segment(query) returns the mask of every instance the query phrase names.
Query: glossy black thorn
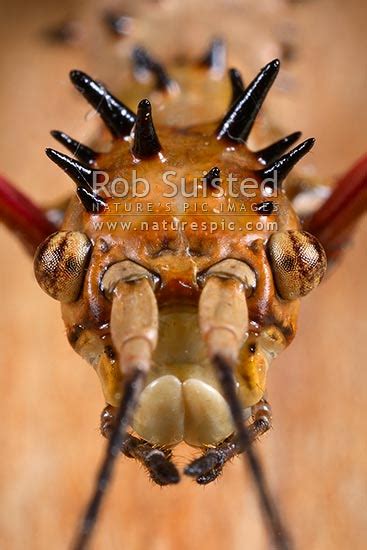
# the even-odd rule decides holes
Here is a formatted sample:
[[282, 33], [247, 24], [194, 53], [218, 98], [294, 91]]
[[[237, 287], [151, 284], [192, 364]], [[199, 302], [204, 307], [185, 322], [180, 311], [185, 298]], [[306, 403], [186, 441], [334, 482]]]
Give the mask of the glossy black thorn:
[[76, 88], [100, 115], [111, 132], [116, 137], [124, 137], [130, 134], [130, 132], [135, 122], [135, 114], [116, 98], [101, 84], [93, 80], [89, 75], [77, 70], [70, 71], [70, 79]]
[[151, 105], [148, 99], [143, 99], [138, 106], [137, 117], [135, 126], [134, 139], [132, 150], [135, 157], [139, 159], [145, 159], [153, 156], [159, 153], [161, 146], [153, 124], [151, 109]]
[[261, 176], [262, 180], [269, 179], [268, 187], [274, 188], [275, 186], [280, 187], [285, 178], [300, 159], [311, 150], [315, 142], [315, 138], [309, 138], [294, 148], [288, 153], [281, 157], [269, 166], [258, 172]]
[[111, 11], [104, 12], [103, 21], [111, 34], [117, 37], [122, 37], [128, 35], [130, 31], [131, 25], [131, 18], [124, 14], [119, 14], [115, 12]]
[[162, 91], [169, 90], [174, 84], [174, 82], [168, 74], [164, 66], [156, 60], [142, 47], [138, 47], [133, 49], [132, 56], [133, 70], [138, 79], [140, 74], [147, 71], [153, 75], [155, 79], [155, 88]]
[[106, 202], [93, 191], [93, 187], [96, 183], [92, 169], [82, 165], [74, 159], [55, 150], [48, 148], [46, 151], [47, 156], [58, 166], [76, 183], [78, 196], [86, 210], [91, 213], [95, 213], [105, 208]]
[[98, 155], [95, 151], [88, 147], [75, 140], [65, 133], [57, 130], [52, 130], [50, 133], [57, 141], [63, 145], [79, 160], [88, 164], [93, 163], [96, 159]]
[[231, 86], [232, 94], [231, 99], [230, 106], [234, 104], [237, 101], [244, 91], [245, 87], [241, 74], [237, 69], [233, 68], [229, 69], [229, 75]]
[[213, 167], [204, 177], [205, 184], [209, 187], [218, 187], [218, 184], [220, 184], [220, 175], [221, 173], [219, 168], [217, 167]]
[[107, 205], [106, 201], [98, 195], [87, 189], [83, 187], [77, 187], [77, 194], [86, 211], [92, 214], [96, 214], [100, 212], [103, 212]]
[[226, 46], [223, 40], [219, 38], [215, 38], [211, 43], [208, 50], [202, 58], [200, 64], [219, 74], [225, 73], [226, 65]]
[[264, 201], [266, 202], [257, 203], [255, 206], [256, 211], [261, 215], [270, 215], [273, 213], [274, 209], [274, 203], [271, 201]]
[[275, 142], [264, 149], [260, 150], [255, 153], [259, 160], [264, 162], [266, 164], [273, 162], [281, 155], [285, 153], [291, 145], [293, 145], [301, 136], [301, 132], [295, 132]]
[[280, 63], [277, 58], [266, 65], [244, 91], [235, 104], [232, 105], [217, 129], [217, 135], [218, 139], [226, 138], [233, 141], [245, 141], [249, 134], [254, 123], [256, 117], [279, 71]]
[[49, 148], [46, 151], [47, 156], [61, 168], [77, 185], [83, 186], [89, 189], [93, 189], [93, 170], [81, 164], [76, 160], [53, 149]]

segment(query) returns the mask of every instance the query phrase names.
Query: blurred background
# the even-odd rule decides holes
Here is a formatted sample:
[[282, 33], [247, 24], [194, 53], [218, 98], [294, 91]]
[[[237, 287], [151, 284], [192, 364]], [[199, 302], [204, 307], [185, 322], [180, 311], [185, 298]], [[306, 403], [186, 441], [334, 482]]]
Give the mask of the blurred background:
[[[120, 95], [128, 84], [127, 60], [133, 44], [143, 44], [164, 61], [176, 55], [199, 56], [213, 36], [223, 36], [228, 43], [230, 65], [242, 69], [247, 82], [264, 63], [278, 55], [283, 61], [281, 72], [267, 103], [273, 119], [286, 134], [299, 129], [318, 140], [308, 162], [308, 170], [331, 184], [367, 150], [366, 72], [366, 2], [359, 0], [294, 0], [233, 1], [173, 0], [129, 2], [87, 1], [0, 1], [0, 170], [38, 203], [47, 204], [70, 192], [70, 182], [47, 159], [42, 151], [52, 143], [48, 130], [61, 129], [86, 142], [96, 123], [88, 118], [86, 105], [67, 81], [69, 69], [80, 68], [107, 82], [111, 90]], [[366, 317], [367, 223], [364, 219], [336, 271], [303, 302], [298, 334], [292, 346], [278, 358], [270, 373], [268, 397], [273, 406], [274, 428], [258, 445], [272, 486], [299, 549], [363, 549], [367, 543], [366, 354]], [[45, 296], [34, 281], [31, 261], [12, 235], [0, 226], [1, 259], [0, 264], [0, 409], [0, 547], [10, 549], [66, 549], [89, 493], [105, 446], [98, 429], [103, 400], [96, 374], [69, 348], [57, 303]], [[186, 478], [178, 487], [161, 489], [152, 485], [142, 468], [126, 458], [121, 458], [91, 547], [165, 550], [172, 549], [266, 549], [268, 545], [253, 489], [240, 460], [234, 460], [217, 483], [202, 489]], [[108, 9], [125, 16], [124, 34], [115, 37], [102, 22]], [[185, 449], [178, 449], [178, 462], [184, 464]]]

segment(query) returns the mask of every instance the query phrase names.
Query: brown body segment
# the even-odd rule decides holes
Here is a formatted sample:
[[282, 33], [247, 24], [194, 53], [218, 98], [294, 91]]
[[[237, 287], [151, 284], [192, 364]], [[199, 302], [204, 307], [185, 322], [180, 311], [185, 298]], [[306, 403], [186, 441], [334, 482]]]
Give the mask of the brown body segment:
[[[104, 185], [103, 191], [108, 197], [106, 210], [90, 216], [74, 198], [66, 214], [63, 227], [84, 232], [94, 245], [81, 299], [62, 308], [68, 333], [73, 333], [75, 327], [83, 326], [94, 343], [88, 349], [88, 361], [95, 362], [92, 350], [94, 344], [99, 352], [111, 344], [108, 332], [110, 305], [100, 291], [101, 276], [110, 265], [129, 258], [159, 276], [160, 284], [156, 293], [159, 307], [174, 303], [187, 303], [197, 306], [200, 290], [198, 283], [198, 276], [220, 261], [230, 258], [241, 260], [251, 266], [256, 273], [257, 283], [255, 291], [248, 300], [251, 333], [256, 337], [264, 329], [272, 327], [283, 335], [285, 346], [291, 341], [295, 333], [298, 310], [298, 302], [285, 302], [277, 296], [266, 251], [266, 242], [275, 230], [299, 230], [299, 221], [282, 189], [274, 190], [274, 197], [267, 197], [275, 206], [272, 215], [262, 215], [255, 207], [265, 199], [258, 172], [263, 166], [243, 143], [229, 144], [215, 138], [215, 125], [206, 125], [183, 130], [157, 126], [163, 154], [137, 163], [130, 153], [131, 143], [127, 140], [117, 140], [109, 153], [98, 157], [98, 168], [109, 175], [109, 183]], [[148, 195], [139, 198], [132, 196], [131, 185], [127, 196], [122, 198], [114, 195], [125, 192], [125, 188], [113, 183], [116, 178], [130, 177], [134, 171], [137, 179], [142, 177], [149, 185]], [[221, 182], [217, 189], [205, 188], [205, 169], [215, 165], [221, 168]], [[247, 191], [251, 196], [241, 195], [240, 184], [247, 178], [253, 178]], [[111, 379], [116, 373], [113, 360], [107, 381], [104, 385], [111, 387]], [[173, 187], [164, 180], [164, 174], [169, 174], [169, 181], [177, 186], [177, 192], [172, 198]], [[100, 376], [106, 377], [105, 367], [98, 367]], [[230, 190], [229, 180], [230, 175], [237, 179]], [[138, 184], [137, 191], [141, 193], [145, 188]], [[80, 351], [80, 341], [75, 344]], [[116, 386], [121, 381], [117, 375]], [[109, 363], [106, 356], [102, 362]]]
[[[245, 142], [255, 121], [256, 116], [279, 70], [279, 60], [274, 60], [264, 67], [246, 89], [231, 78], [233, 104], [220, 124], [206, 121], [215, 118], [215, 110], [208, 112], [214, 104], [204, 102], [198, 86], [209, 76], [212, 85], [206, 90], [220, 90], [216, 97], [221, 97], [228, 84], [223, 75], [197, 64], [190, 68], [181, 65], [170, 80], [175, 86], [154, 89], [149, 99], [139, 101], [137, 116], [102, 85], [80, 71], [71, 71], [72, 83], [100, 113], [113, 137], [108, 151], [88, 158], [88, 166], [79, 165], [75, 160], [52, 150], [46, 152], [76, 183], [78, 197], [71, 200], [61, 230], [83, 233], [93, 246], [81, 294], [61, 306], [70, 344], [98, 371], [107, 404], [118, 406], [121, 397], [122, 367], [117, 366], [122, 352], [116, 340], [119, 331], [111, 328], [111, 302], [103, 292], [102, 279], [112, 265], [126, 261], [145, 269], [155, 281], [154, 286], [158, 309], [166, 322], [180, 325], [176, 317], [190, 310], [195, 326], [205, 272], [226, 260], [239, 261], [251, 271], [256, 282], [246, 293], [248, 317], [235, 371], [243, 407], [253, 407], [264, 396], [267, 370], [273, 358], [289, 344], [295, 335], [299, 305], [298, 298], [318, 282], [324, 269], [322, 264], [317, 274], [305, 265], [298, 264], [301, 293], [286, 295], [287, 280], [280, 291], [281, 268], [271, 246], [274, 235], [284, 235], [288, 238], [303, 239], [298, 218], [282, 187], [282, 182], [293, 166], [314, 144], [309, 139], [278, 159], [300, 135], [295, 133], [267, 148], [270, 157], [264, 160], [264, 149], [253, 153]], [[203, 353], [198, 342], [188, 342], [187, 346]], [[192, 119], [190, 126], [181, 114], [184, 109]], [[151, 102], [158, 115], [153, 124]], [[173, 332], [170, 337], [179, 341], [180, 335]], [[156, 357], [162, 357], [159, 342]], [[191, 356], [191, 363], [200, 360]], [[152, 71], [151, 63], [144, 68]]]
[[[100, 507], [118, 450], [143, 462], [154, 480], [162, 485], [179, 481], [179, 473], [166, 450], [183, 441], [204, 451], [203, 457], [190, 463], [184, 472], [205, 485], [218, 477], [226, 461], [235, 454], [244, 452], [259, 494], [262, 508], [270, 526], [274, 545], [285, 550], [291, 546], [271, 496], [251, 442], [270, 428], [272, 415], [264, 400], [267, 371], [272, 360], [289, 344], [295, 335], [299, 304], [298, 297], [307, 293], [321, 280], [326, 264], [321, 245], [300, 230], [299, 221], [281, 185], [295, 164], [312, 148], [315, 139], [309, 139], [277, 159], [299, 136], [297, 132], [255, 153], [246, 144], [258, 113], [280, 69], [277, 58], [266, 65], [246, 88], [231, 71], [232, 104], [218, 126], [210, 115], [206, 120], [186, 125], [173, 108], [174, 121], [165, 108], [165, 99], [174, 106], [181, 83], [170, 79], [170, 84], [156, 90], [165, 117], [154, 126], [150, 99], [140, 99], [137, 116], [102, 85], [78, 70], [69, 73], [74, 86], [101, 115], [113, 138], [107, 153], [87, 153], [87, 166], [49, 148], [46, 154], [75, 181], [79, 201], [71, 200], [61, 229], [84, 235], [93, 248], [81, 293], [62, 303], [62, 313], [71, 345], [98, 371], [107, 406], [108, 424], [102, 414], [102, 432], [110, 441], [74, 548], [85, 549]], [[204, 64], [214, 79], [221, 80], [224, 58], [222, 46], [216, 41]], [[295, 258], [289, 270], [273, 236], [281, 235]], [[160, 65], [145, 55], [142, 69], [162, 75]], [[42, 283], [42, 261], [36, 263], [36, 275]], [[43, 288], [52, 295], [57, 284], [50, 283]], [[207, 447], [215, 449], [210, 465], [206, 453]], [[48, 252], [48, 243], [37, 252], [41, 258]], [[244, 423], [252, 413], [253, 421], [248, 428]], [[140, 443], [129, 431], [129, 427], [141, 437]], [[63, 138], [69, 151], [74, 142]], [[195, 96], [188, 94], [190, 104]]]

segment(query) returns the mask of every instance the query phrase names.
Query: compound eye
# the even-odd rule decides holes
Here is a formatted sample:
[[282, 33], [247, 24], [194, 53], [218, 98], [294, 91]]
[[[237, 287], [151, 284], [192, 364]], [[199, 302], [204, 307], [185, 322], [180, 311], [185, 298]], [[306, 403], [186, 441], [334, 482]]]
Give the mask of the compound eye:
[[61, 302], [68, 303], [75, 301], [78, 297], [82, 286], [91, 248], [91, 243], [87, 236], [81, 232], [67, 231], [61, 231], [50, 235], [38, 248], [34, 260], [34, 270], [37, 281], [42, 289], [51, 297]]
[[326, 270], [327, 264], [325, 251], [319, 241], [309, 233], [297, 231], [287, 231], [273, 234], [268, 241], [267, 248], [269, 259], [271, 265], [277, 291], [280, 297], [286, 300], [293, 300], [306, 295], [321, 282]]

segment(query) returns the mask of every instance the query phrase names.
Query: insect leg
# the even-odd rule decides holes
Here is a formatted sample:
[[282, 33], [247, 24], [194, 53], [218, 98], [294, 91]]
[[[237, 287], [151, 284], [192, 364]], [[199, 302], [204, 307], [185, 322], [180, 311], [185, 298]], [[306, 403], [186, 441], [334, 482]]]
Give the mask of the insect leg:
[[[121, 450], [127, 457], [135, 459], [142, 463], [149, 473], [152, 480], [157, 484], [161, 486], [178, 483], [180, 478], [176, 467], [171, 460], [172, 451], [169, 449], [157, 448], [143, 440], [129, 434], [122, 445]], [[115, 409], [108, 405], [103, 411], [101, 417], [101, 434], [109, 440], [115, 424]]]
[[244, 283], [237, 278], [230, 278], [214, 272], [205, 282], [201, 295], [199, 305], [199, 319], [201, 331], [206, 343], [209, 357], [217, 374], [218, 379], [222, 387], [223, 394], [227, 401], [236, 430], [239, 443], [242, 449], [247, 449], [244, 458], [249, 468], [257, 490], [263, 514], [269, 528], [269, 533], [276, 548], [280, 550], [290, 550], [292, 545], [282, 522], [279, 511], [272, 497], [258, 456], [251, 442], [249, 431], [244, 421], [243, 408], [238, 397], [234, 372], [240, 349], [245, 338], [248, 325], [248, 314]]
[[42, 209], [37, 206], [24, 194], [20, 191], [1, 175], [0, 178], [0, 221], [6, 225], [13, 233], [15, 233], [30, 254], [34, 255], [38, 245], [57, 230], [57, 226], [48, 219]]
[[367, 211], [367, 155], [364, 155], [337, 183], [334, 189], [329, 197], [321, 207], [317, 210], [305, 224], [305, 230], [316, 236], [323, 246], [326, 252], [329, 266], [336, 262], [346, 246], [352, 235], [358, 219]]
[[[207, 484], [213, 481], [220, 475], [225, 464], [234, 457], [247, 450], [242, 448], [238, 439], [236, 436], [232, 436], [213, 449], [209, 449], [200, 457], [189, 464], [185, 469], [185, 474], [195, 478], [198, 484]], [[259, 403], [252, 407], [253, 421], [248, 427], [248, 433], [251, 444], [271, 428], [271, 409], [269, 404], [263, 398]]]

